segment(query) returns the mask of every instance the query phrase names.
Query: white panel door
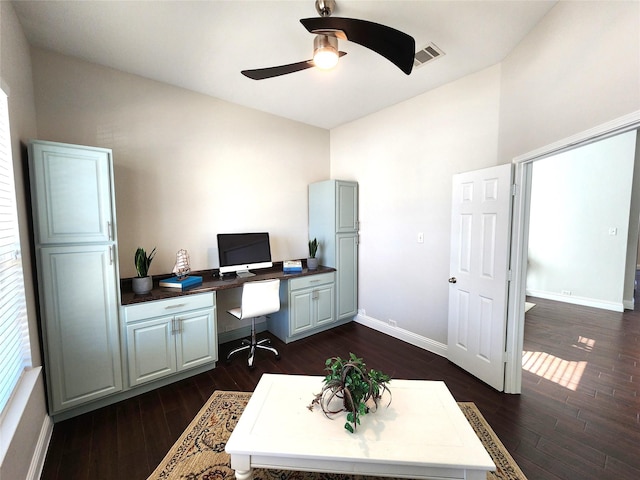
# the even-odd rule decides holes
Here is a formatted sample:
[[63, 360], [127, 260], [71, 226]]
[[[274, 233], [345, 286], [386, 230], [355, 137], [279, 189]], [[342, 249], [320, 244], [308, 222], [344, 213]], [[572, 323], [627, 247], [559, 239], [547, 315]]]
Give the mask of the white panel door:
[[505, 354], [510, 233], [512, 168], [511, 163], [476, 171], [454, 175], [453, 186], [451, 241], [448, 341], [448, 359], [501, 392], [504, 388], [504, 366]]

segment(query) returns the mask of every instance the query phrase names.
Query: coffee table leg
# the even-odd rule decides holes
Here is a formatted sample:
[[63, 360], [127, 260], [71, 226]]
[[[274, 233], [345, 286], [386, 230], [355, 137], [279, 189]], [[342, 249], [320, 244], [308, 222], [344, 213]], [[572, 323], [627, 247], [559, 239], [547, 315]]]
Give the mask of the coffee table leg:
[[251, 480], [252, 478], [252, 470], [250, 469], [246, 471], [235, 470], [235, 476], [237, 480]]

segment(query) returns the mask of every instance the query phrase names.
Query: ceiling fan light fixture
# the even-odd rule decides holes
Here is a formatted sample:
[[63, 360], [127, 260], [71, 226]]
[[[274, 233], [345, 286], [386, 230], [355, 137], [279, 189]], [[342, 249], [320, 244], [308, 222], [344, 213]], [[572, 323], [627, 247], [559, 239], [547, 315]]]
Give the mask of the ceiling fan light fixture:
[[325, 35], [317, 35], [314, 39], [314, 49], [313, 62], [318, 68], [327, 70], [333, 68], [338, 62], [339, 57], [338, 48], [338, 43], [337, 38]]

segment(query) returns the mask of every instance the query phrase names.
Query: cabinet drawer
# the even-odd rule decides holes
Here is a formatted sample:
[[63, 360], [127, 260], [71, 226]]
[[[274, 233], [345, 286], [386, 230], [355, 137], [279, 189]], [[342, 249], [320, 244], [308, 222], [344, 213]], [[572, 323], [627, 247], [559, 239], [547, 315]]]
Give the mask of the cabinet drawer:
[[335, 272], [330, 272], [328, 273], [320, 274], [301, 277], [289, 280], [289, 287], [290, 291], [317, 286], [318, 285], [334, 282], [335, 278]]
[[192, 295], [186, 295], [164, 300], [151, 301], [125, 307], [125, 322], [128, 323], [160, 316], [176, 314], [187, 311], [204, 308], [211, 308], [215, 303], [214, 292]]

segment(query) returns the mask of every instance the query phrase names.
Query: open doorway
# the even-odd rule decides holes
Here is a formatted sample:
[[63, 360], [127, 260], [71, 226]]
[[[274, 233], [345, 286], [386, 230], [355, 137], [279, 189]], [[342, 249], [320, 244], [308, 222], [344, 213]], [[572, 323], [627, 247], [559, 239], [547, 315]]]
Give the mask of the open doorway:
[[634, 180], [634, 176], [640, 178], [636, 160], [636, 131], [632, 130], [532, 162], [526, 289], [527, 295], [551, 300], [621, 312], [626, 308], [633, 309], [633, 291], [638, 239], [638, 213], [640, 202], [639, 182]]
[[531, 181], [534, 162], [555, 155], [626, 132], [640, 128], [640, 110], [631, 114], [577, 135], [516, 158], [513, 162], [516, 166], [515, 183], [518, 194], [515, 198], [512, 235], [512, 259], [511, 263], [512, 279], [509, 289], [509, 306], [507, 332], [507, 358], [505, 376], [505, 393], [520, 393], [522, 382], [522, 357], [524, 334], [524, 314], [526, 298], [529, 228], [529, 212], [531, 204]]

